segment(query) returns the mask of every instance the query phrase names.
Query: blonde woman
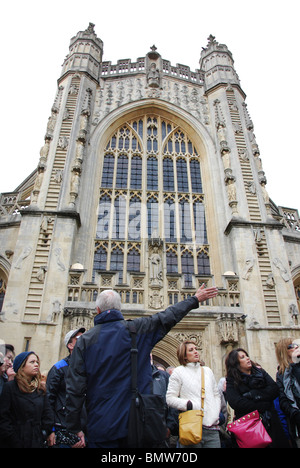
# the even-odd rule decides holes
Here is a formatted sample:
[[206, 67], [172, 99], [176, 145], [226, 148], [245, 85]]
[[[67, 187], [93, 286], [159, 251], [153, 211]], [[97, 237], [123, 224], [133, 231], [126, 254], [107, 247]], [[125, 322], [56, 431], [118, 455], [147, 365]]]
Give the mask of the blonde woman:
[[280, 390], [279, 399], [280, 407], [287, 419], [289, 432], [293, 442], [296, 447], [300, 448], [300, 349], [298, 344], [294, 343], [292, 338], [287, 338], [279, 341], [276, 346], [276, 352], [277, 360], [279, 365], [276, 380]]
[[[181, 365], [175, 368], [170, 378], [166, 398], [168, 405], [180, 411], [186, 411], [192, 409], [201, 409], [201, 371], [199, 354], [196, 343], [192, 341], [185, 341], [178, 346], [177, 354], [178, 360]], [[182, 448], [190, 447], [197, 448], [220, 448], [219, 426], [218, 425], [221, 406], [221, 400], [220, 395], [214, 375], [210, 368], [203, 366], [204, 371], [205, 389], [204, 411], [202, 440], [198, 445], [184, 446], [178, 445]]]
[[46, 437], [48, 445], [51, 446], [55, 444], [55, 436], [52, 430], [54, 422], [54, 415], [49, 403], [46, 392], [45, 385], [42, 381], [40, 371], [40, 362], [38, 356], [33, 352], [22, 352], [14, 360], [13, 367], [16, 374], [15, 379], [5, 384], [0, 399], [0, 439], [2, 448], [42, 448], [44, 445], [44, 433]]

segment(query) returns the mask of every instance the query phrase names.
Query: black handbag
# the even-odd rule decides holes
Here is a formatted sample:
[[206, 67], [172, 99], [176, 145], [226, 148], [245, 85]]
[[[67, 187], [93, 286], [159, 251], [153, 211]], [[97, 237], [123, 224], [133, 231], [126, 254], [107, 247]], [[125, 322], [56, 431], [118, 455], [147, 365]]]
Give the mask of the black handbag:
[[132, 394], [129, 417], [127, 446], [133, 448], [154, 447], [162, 443], [166, 438], [167, 431], [166, 422], [166, 405], [165, 400], [161, 395], [149, 394], [142, 394], [138, 391], [137, 384], [137, 360], [138, 350], [136, 344], [136, 330], [132, 321], [127, 321], [127, 325], [132, 339], [131, 358], [131, 388]]

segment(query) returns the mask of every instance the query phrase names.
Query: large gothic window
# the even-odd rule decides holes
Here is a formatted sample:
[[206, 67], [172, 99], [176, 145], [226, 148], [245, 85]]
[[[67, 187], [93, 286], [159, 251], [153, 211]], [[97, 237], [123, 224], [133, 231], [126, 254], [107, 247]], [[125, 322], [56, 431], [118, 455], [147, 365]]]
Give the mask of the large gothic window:
[[[189, 136], [184, 129], [179, 127], [173, 122], [155, 115], [146, 115], [122, 125], [108, 140], [103, 157], [95, 246], [93, 278], [104, 272], [117, 275], [119, 283], [126, 283], [129, 274], [147, 274], [148, 258], [148, 242], [155, 237], [164, 243], [163, 253], [164, 275], [181, 279], [181, 286], [192, 289], [195, 285], [194, 277], [210, 275], [209, 248], [206, 227], [204, 199], [201, 176], [201, 158]], [[177, 292], [171, 295], [176, 302]], [[135, 292], [132, 297], [137, 297]]]

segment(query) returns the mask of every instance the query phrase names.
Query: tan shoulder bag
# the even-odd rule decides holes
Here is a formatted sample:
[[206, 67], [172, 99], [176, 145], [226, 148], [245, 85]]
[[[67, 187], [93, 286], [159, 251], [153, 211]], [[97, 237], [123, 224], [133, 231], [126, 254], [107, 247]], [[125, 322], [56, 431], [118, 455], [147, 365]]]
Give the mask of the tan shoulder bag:
[[190, 410], [183, 412], [179, 414], [179, 440], [180, 444], [185, 445], [195, 445], [201, 442], [202, 438], [202, 425], [204, 413], [205, 384], [204, 377], [204, 370], [201, 366], [201, 410]]

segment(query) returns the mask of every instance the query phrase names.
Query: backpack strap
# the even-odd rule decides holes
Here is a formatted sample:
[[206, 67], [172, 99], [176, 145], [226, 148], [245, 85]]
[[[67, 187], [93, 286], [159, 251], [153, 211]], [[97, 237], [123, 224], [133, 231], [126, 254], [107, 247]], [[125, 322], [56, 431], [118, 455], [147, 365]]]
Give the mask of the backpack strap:
[[205, 383], [204, 370], [202, 366], [201, 367], [201, 408], [204, 412], [204, 408], [205, 390]]
[[137, 357], [138, 351], [136, 341], [136, 329], [133, 321], [129, 320], [125, 323], [128, 329], [131, 336], [131, 343], [132, 341], [131, 348], [131, 385], [132, 395], [134, 398], [138, 390], [137, 387]]

